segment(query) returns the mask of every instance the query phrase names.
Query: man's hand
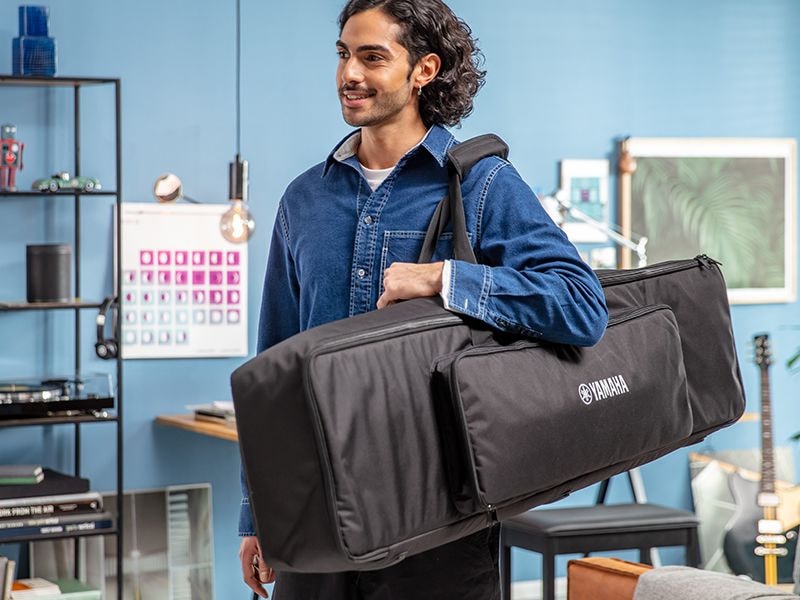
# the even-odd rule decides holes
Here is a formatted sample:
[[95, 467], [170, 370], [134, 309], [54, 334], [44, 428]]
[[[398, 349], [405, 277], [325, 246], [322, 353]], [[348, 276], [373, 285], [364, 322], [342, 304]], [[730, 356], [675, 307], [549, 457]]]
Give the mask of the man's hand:
[[440, 262], [423, 264], [395, 262], [384, 271], [384, 292], [377, 302], [377, 308], [380, 309], [392, 304], [399, 300], [403, 300], [438, 295], [442, 288], [442, 274], [444, 263]]
[[242, 538], [239, 553], [239, 557], [241, 562], [243, 579], [246, 584], [257, 594], [261, 597], [268, 598], [268, 593], [262, 584], [275, 582], [276, 574], [263, 560], [258, 542], [257, 537], [253, 536], [246, 536]]

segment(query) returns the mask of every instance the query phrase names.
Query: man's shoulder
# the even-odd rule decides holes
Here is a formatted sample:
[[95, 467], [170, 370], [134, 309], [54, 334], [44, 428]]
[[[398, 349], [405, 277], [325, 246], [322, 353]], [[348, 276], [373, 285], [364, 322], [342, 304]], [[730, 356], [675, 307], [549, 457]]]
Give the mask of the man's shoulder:
[[288, 185], [284, 194], [284, 201], [291, 201], [295, 198], [300, 198], [305, 196], [310, 192], [322, 185], [322, 178], [325, 165], [324, 161], [311, 167], [296, 177]]

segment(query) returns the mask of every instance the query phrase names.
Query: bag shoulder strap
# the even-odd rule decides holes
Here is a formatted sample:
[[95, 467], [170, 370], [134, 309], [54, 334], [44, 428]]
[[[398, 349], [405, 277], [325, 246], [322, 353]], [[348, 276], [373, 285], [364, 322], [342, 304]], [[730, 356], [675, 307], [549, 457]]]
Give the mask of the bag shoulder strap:
[[448, 222], [452, 219], [453, 227], [453, 254], [454, 258], [472, 263], [478, 262], [468, 239], [461, 189], [461, 183], [475, 164], [484, 158], [491, 156], [497, 156], [503, 159], [507, 159], [509, 151], [507, 144], [496, 134], [485, 134], [467, 140], [454, 146], [447, 153], [449, 168], [449, 193], [438, 204], [430, 221], [418, 260], [419, 263], [427, 263], [431, 261], [438, 242]]
[[463, 180], [474, 165], [484, 158], [491, 156], [497, 156], [503, 159], [508, 159], [509, 147], [497, 134], [484, 134], [467, 140], [454, 146], [448, 151], [447, 156], [451, 165], [460, 179]]

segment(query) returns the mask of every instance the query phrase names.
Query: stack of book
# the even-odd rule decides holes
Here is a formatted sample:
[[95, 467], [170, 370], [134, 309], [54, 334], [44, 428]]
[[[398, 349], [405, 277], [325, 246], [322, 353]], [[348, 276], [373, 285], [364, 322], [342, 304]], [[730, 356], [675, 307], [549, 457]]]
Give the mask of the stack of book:
[[75, 580], [57, 580], [53, 582], [42, 578], [31, 578], [14, 581], [9, 600], [101, 600], [102, 595], [99, 589], [87, 585]]
[[233, 426], [236, 424], [234, 408], [232, 401], [216, 401], [206, 404], [190, 405], [186, 408], [192, 411], [196, 420], [226, 424]]
[[113, 530], [113, 517], [103, 509], [102, 498], [98, 493], [89, 491], [89, 480], [82, 478], [65, 475], [55, 471], [40, 468], [42, 478], [36, 483], [12, 483], [0, 485], [0, 544], [11, 541], [32, 540], [39, 538]]

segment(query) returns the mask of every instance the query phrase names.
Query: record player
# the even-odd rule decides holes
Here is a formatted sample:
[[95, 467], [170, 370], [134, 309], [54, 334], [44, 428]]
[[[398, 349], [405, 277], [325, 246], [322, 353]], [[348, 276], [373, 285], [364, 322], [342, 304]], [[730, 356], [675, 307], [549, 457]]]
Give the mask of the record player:
[[106, 374], [95, 374], [78, 377], [57, 377], [42, 379], [26, 379], [14, 381], [0, 381], [0, 418], [38, 417], [68, 414], [87, 413], [114, 407], [114, 400], [110, 376]]

